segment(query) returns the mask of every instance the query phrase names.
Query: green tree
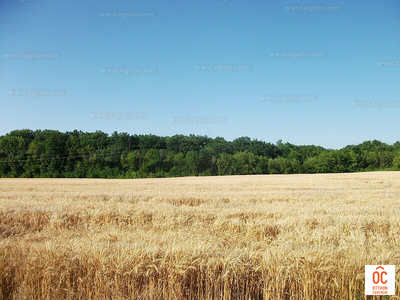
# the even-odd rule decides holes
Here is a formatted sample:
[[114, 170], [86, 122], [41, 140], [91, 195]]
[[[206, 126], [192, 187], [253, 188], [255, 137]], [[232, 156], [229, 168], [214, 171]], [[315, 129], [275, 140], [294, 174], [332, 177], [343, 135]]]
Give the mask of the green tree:
[[194, 151], [188, 151], [186, 155], [186, 164], [189, 175], [194, 176], [192, 175], [198, 176], [200, 172], [200, 157], [198, 152]]
[[146, 152], [146, 153], [143, 159], [142, 171], [146, 174], [151, 174], [151, 173], [155, 174], [155, 173], [161, 169], [159, 169], [160, 163], [160, 158], [159, 151], [156, 149], [151, 149]]
[[255, 174], [257, 170], [257, 158], [253, 153], [246, 151], [242, 152], [238, 152], [233, 155], [232, 160], [232, 169], [235, 175], [236, 174], [246, 175], [251, 174]]
[[27, 153], [27, 159], [25, 164], [25, 168], [24, 177], [39, 177], [43, 169], [44, 171], [43, 163], [44, 162], [40, 159], [45, 152], [45, 146], [40, 142], [36, 140], [33, 140], [30, 144], [28, 149], [26, 153]]
[[140, 154], [139, 150], [135, 150], [135, 151], [127, 153], [123, 153], [121, 156], [121, 164], [125, 171], [129, 173], [134, 172], [139, 172], [140, 170], [140, 165], [139, 167], [140, 159]]
[[396, 155], [398, 156], [394, 157], [393, 162], [393, 168], [392, 166], [393, 170], [395, 170], [400, 171], [400, 155]]
[[21, 176], [24, 172], [24, 167], [26, 159], [26, 152], [29, 147], [29, 143], [21, 136], [13, 136], [7, 135], [0, 138], [0, 169], [2, 173], [2, 176], [11, 177], [17, 177]]
[[225, 153], [221, 153], [218, 158], [216, 162], [217, 169], [218, 171], [218, 175], [227, 175], [229, 170], [230, 164], [231, 159], [229, 155]]

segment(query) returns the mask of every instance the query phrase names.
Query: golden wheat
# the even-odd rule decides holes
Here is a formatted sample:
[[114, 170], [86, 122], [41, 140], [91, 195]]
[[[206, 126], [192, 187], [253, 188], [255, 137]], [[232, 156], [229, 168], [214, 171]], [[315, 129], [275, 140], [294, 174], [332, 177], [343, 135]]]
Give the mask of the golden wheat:
[[[369, 264], [400, 264], [400, 171], [348, 174], [240, 176], [160, 179], [114, 180], [64, 179], [0, 179], [0, 300], [7, 299], [359, 299], [364, 298], [364, 265]], [[399, 283], [395, 291], [399, 296]]]

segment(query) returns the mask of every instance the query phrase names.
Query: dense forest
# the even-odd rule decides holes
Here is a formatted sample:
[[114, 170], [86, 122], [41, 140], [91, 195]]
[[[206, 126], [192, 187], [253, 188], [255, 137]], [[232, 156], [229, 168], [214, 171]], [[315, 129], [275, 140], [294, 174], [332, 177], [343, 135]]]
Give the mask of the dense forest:
[[122, 178], [165, 177], [255, 174], [329, 173], [333, 173], [384, 170], [400, 170], [400, 142], [389, 145], [376, 140], [364, 142], [358, 145], [350, 145], [338, 150], [327, 149], [313, 145], [303, 145], [299, 146], [279, 140], [275, 144], [245, 137], [239, 137], [232, 141], [227, 141], [221, 137], [212, 138], [198, 135], [176, 135], [169, 137], [163, 137], [150, 134], [142, 135], [115, 132], [110, 135], [101, 131], [91, 132], [74, 131], [65, 133], [54, 130], [31, 130], [26, 129], [13, 131], [0, 137], [0, 177], [25, 177]]

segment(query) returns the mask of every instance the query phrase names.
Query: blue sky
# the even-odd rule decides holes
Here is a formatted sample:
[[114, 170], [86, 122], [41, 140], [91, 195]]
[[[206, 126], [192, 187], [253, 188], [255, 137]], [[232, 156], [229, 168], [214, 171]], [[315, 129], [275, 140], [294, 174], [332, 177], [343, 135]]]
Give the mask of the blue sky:
[[164, 136], [178, 134], [198, 134], [212, 137], [221, 136], [229, 140], [243, 135], [275, 143], [278, 139], [300, 145], [314, 144], [329, 148], [338, 148], [376, 138], [390, 144], [400, 139], [400, 4], [399, 0], [331, 1], [202, 0], [168, 1], [163, 0], [103, 1], [51, 0], [22, 1], [0, 0], [0, 134], [23, 128], [91, 131], [100, 130], [110, 133], [114, 131], [142, 134], [150, 133]]

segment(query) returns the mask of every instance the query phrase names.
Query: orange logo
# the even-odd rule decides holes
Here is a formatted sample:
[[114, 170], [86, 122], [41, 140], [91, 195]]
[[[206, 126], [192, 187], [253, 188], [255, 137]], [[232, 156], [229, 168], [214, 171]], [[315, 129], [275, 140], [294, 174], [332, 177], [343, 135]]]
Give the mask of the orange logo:
[[365, 265], [365, 295], [395, 295], [395, 265]]

